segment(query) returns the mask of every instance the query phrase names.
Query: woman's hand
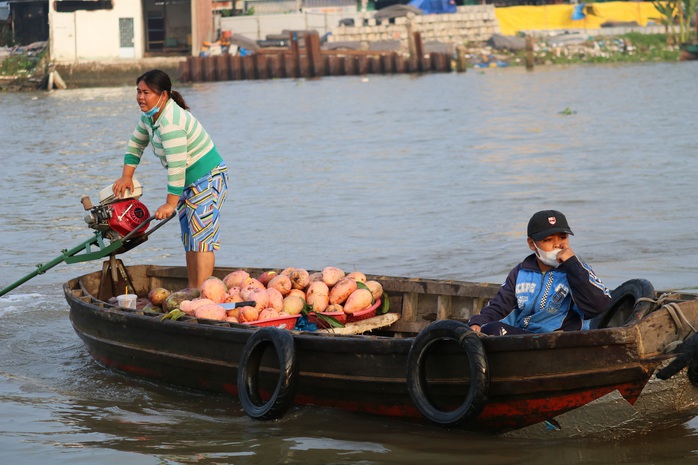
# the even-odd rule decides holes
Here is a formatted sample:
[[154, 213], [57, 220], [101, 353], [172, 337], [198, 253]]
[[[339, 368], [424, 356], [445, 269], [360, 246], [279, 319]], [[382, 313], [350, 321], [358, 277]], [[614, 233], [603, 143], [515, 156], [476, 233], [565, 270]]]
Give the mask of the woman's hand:
[[127, 189], [133, 192], [134, 186], [132, 177], [127, 176], [123, 176], [113, 183], [112, 189], [114, 194], [117, 198], [123, 198], [124, 194]]
[[157, 220], [161, 220], [169, 218], [175, 211], [175, 207], [169, 204], [170, 203], [165, 203], [157, 209], [155, 213], [155, 217]]
[[470, 325], [471, 330], [472, 330], [477, 333], [480, 333], [481, 331], [481, 327], [478, 325]]

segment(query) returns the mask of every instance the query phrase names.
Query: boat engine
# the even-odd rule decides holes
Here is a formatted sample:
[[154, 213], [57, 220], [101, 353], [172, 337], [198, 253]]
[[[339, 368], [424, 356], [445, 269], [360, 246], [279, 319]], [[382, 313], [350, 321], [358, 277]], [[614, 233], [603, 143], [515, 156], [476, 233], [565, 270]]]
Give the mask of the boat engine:
[[94, 206], [88, 196], [82, 197], [81, 201], [86, 211], [85, 220], [89, 227], [101, 232], [102, 236], [112, 241], [119, 240], [133, 232], [130, 237], [137, 237], [143, 235], [149, 226], [142, 224], [150, 220], [150, 214], [146, 206], [138, 200], [142, 194], [142, 188], [141, 183], [134, 179], [134, 191], [127, 190], [123, 198], [116, 198], [112, 191], [112, 184], [99, 192], [99, 204]]

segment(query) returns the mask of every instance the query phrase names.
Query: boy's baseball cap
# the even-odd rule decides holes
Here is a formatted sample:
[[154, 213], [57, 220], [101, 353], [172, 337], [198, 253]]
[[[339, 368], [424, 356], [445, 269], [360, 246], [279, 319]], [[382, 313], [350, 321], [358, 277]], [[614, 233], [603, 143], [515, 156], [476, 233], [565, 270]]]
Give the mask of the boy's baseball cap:
[[534, 241], [538, 241], [556, 233], [566, 233], [572, 235], [574, 235], [569, 226], [565, 217], [561, 212], [554, 210], [543, 210], [535, 213], [529, 221], [527, 231], [528, 237], [532, 238]]

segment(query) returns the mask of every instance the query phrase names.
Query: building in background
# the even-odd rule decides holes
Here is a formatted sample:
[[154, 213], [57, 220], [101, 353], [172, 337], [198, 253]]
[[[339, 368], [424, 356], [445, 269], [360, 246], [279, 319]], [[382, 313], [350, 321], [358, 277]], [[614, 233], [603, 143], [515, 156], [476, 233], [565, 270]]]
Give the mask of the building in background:
[[125, 59], [137, 59], [156, 56], [185, 56], [199, 53], [203, 42], [215, 39], [212, 0], [0, 0], [1, 45], [25, 45], [39, 41], [49, 41], [51, 59], [60, 63], [71, 63]]
[[8, 46], [20, 44], [27, 45], [36, 42], [47, 41], [49, 37], [48, 16], [48, 0], [6, 0], [0, 2], [0, 46]]

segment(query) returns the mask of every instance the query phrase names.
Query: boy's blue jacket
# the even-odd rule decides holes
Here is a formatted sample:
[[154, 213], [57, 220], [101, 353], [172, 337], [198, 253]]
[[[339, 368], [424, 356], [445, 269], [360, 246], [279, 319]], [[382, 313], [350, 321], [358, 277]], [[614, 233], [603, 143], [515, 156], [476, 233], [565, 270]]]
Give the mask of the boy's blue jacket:
[[597, 277], [589, 266], [576, 256], [571, 257], [556, 268], [543, 273], [540, 269], [535, 254], [531, 254], [513, 269], [496, 295], [481, 312], [470, 319], [469, 324], [481, 326], [489, 322], [498, 321], [536, 333], [541, 333], [559, 330], [571, 331], [589, 328], [589, 319], [609, 309], [611, 298], [610, 292]]

